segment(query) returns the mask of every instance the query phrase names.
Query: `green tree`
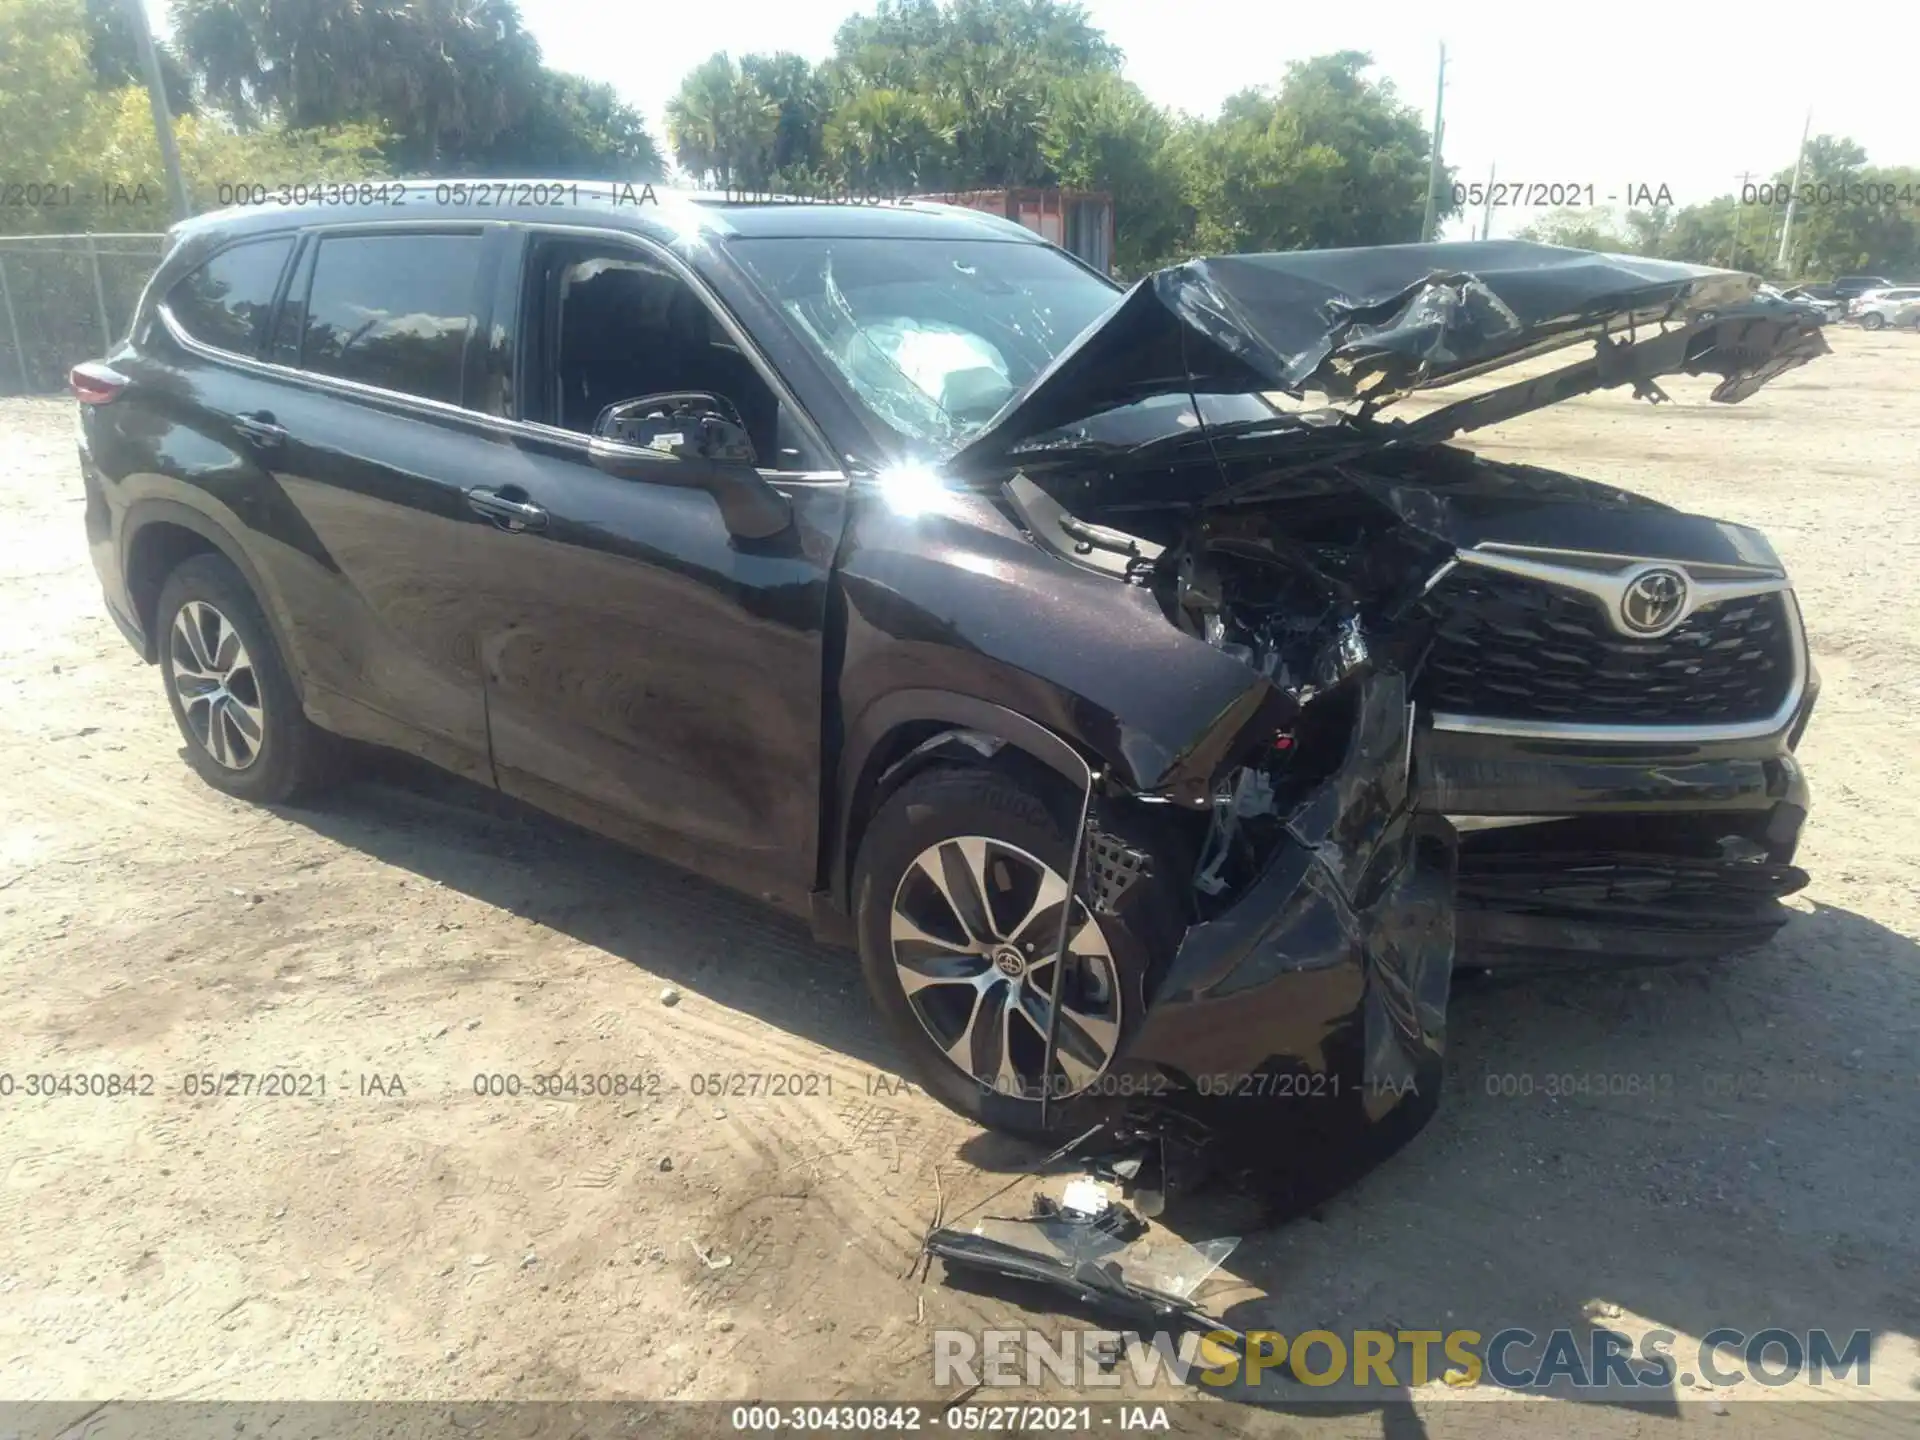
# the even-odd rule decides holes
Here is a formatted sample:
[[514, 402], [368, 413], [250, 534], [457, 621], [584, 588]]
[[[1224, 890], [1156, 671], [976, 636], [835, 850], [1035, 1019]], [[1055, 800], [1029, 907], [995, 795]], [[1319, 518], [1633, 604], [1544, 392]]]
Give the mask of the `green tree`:
[[1041, 149], [1053, 178], [1064, 187], [1109, 192], [1116, 216], [1114, 269], [1123, 277], [1134, 277], [1176, 259], [1193, 222], [1181, 179], [1172, 123], [1135, 85], [1109, 72], [1093, 72], [1059, 81], [1050, 94], [1048, 122]]
[[[276, 184], [379, 178], [391, 174], [382, 152], [385, 137], [378, 127], [366, 123], [310, 129], [242, 130], [224, 117], [203, 113], [177, 119], [174, 129], [183, 173], [198, 210], [216, 208], [221, 184]], [[152, 224], [141, 223], [130, 228], [159, 228], [166, 207], [164, 173], [145, 88], [129, 87], [112, 93], [87, 132], [84, 142], [92, 165], [122, 188], [138, 187], [153, 197], [156, 210]]]
[[[85, 0], [90, 63], [100, 88], [117, 89], [130, 84], [145, 85], [146, 77], [136, 33], [123, 0]], [[170, 110], [175, 116], [190, 113], [196, 108], [191, 75], [170, 48], [156, 40], [155, 49]]]
[[[1348, 51], [1293, 63], [1277, 92], [1250, 89], [1229, 97], [1217, 122], [1187, 127], [1182, 142], [1196, 218], [1196, 248], [1213, 251], [1369, 245], [1412, 241], [1418, 237], [1427, 193], [1429, 140], [1418, 113], [1401, 102], [1390, 83], [1366, 79], [1370, 56]], [[1450, 171], [1443, 171], [1439, 219], [1452, 210]]]
[[375, 110], [375, 97], [394, 83], [390, 73], [398, 57], [382, 51], [384, 14], [362, 0], [173, 0], [171, 14], [176, 42], [209, 101], [247, 128], [281, 123], [298, 130], [364, 118]]
[[[80, 0], [0, 0], [0, 136], [6, 136], [8, 173], [22, 178], [60, 181], [74, 175], [74, 163], [81, 158], [78, 138], [85, 134], [103, 107], [89, 59], [89, 36]], [[0, 209], [0, 229], [59, 229], [35, 208], [18, 206]]]
[[1083, 6], [1058, 0], [955, 0], [943, 6], [936, 0], [881, 0], [872, 13], [850, 17], [836, 33], [834, 56], [873, 78], [901, 79], [894, 62], [905, 64], [907, 74], [936, 82], [951, 78], [952, 70], [977, 51], [1020, 54], [1039, 72], [1062, 77], [1092, 70], [1118, 70], [1122, 54], [1092, 22]]
[[394, 160], [404, 169], [440, 170], [443, 157], [457, 163], [463, 154], [482, 150], [526, 114], [541, 76], [538, 47], [523, 28], [514, 0], [410, 0], [366, 11], [374, 23], [380, 60], [369, 79], [370, 112], [395, 129]]
[[178, 46], [208, 102], [244, 127], [305, 129], [351, 123], [376, 123], [387, 136], [387, 159], [399, 169], [470, 173], [506, 158], [535, 173], [575, 173], [604, 159], [622, 174], [651, 173], [659, 158], [637, 115], [612, 94], [546, 68], [513, 0], [172, 0]]
[[1518, 238], [1548, 244], [1577, 249], [1614, 253], [1654, 254], [1652, 250], [1643, 248], [1636, 235], [1620, 228], [1612, 214], [1603, 209], [1573, 207], [1553, 210], [1535, 220], [1518, 232]]
[[889, 89], [870, 89], [854, 94], [840, 104], [827, 119], [823, 132], [823, 152], [830, 172], [855, 193], [897, 194], [941, 188], [955, 176], [954, 136], [958, 121], [951, 105], [939, 98]]
[[[0, 209], [0, 228], [16, 233], [163, 229], [172, 216], [145, 87], [100, 88], [89, 60], [90, 30], [81, 0], [0, 0], [0, 132], [8, 136], [14, 172], [61, 188], [62, 204]], [[205, 210], [218, 204], [221, 185], [364, 178], [384, 174], [380, 130], [367, 124], [300, 131], [243, 129], [223, 116], [203, 111], [178, 117], [175, 132], [183, 173], [197, 206]]]
[[639, 112], [621, 101], [609, 85], [545, 69], [535, 83], [529, 101], [519, 118], [484, 147], [462, 157], [458, 168], [463, 174], [532, 175], [579, 179], [658, 180], [664, 175], [664, 161]]
[[830, 104], [827, 81], [806, 58], [787, 51], [768, 56], [745, 56], [741, 62], [741, 73], [778, 109], [771, 161], [774, 172], [787, 172], [818, 165], [822, 154], [823, 129]]
[[1630, 208], [1625, 215], [1628, 244], [1621, 248], [1627, 253], [1634, 253], [1654, 257], [1668, 257], [1676, 216], [1670, 206], [1656, 205], [1646, 209]]
[[[1800, 180], [1802, 191], [1789, 239], [1786, 275], [1793, 278], [1866, 271], [1908, 272], [1920, 265], [1920, 170], [1910, 167], [1870, 167], [1865, 150], [1849, 138], [1820, 135], [1808, 144]], [[1777, 260], [1778, 238], [1785, 226], [1786, 197], [1794, 179], [1791, 168], [1783, 167], [1774, 177], [1769, 206], [1746, 206], [1763, 220], [1775, 246], [1771, 257]]]
[[763, 188], [769, 186], [780, 119], [780, 109], [724, 51], [713, 56], [692, 71], [666, 107], [667, 132], [678, 164], [702, 182], [719, 187]]
[[1050, 91], [1058, 82], [1091, 74], [1117, 72], [1121, 54], [1091, 22], [1083, 6], [1052, 0], [882, 0], [872, 13], [849, 18], [838, 30], [829, 74], [839, 92], [837, 110], [862, 89], [885, 89], [929, 98], [930, 112], [900, 111], [917, 126], [931, 115], [955, 117], [951, 138], [954, 185], [966, 188], [1050, 183], [1054, 178], [1045, 155]]
[[1664, 248], [1664, 257], [1694, 263], [1759, 272], [1766, 267], [1766, 216], [1740, 204], [1737, 195], [1724, 195], [1702, 204], [1684, 206], [1675, 214]]
[[1787, 281], [1862, 272], [1900, 275], [1920, 270], [1920, 168], [1869, 166], [1863, 148], [1849, 139], [1822, 135], [1809, 143], [1800, 177], [1801, 199], [1796, 205], [1785, 267], [1778, 262], [1793, 171], [1786, 167], [1749, 195], [1727, 194], [1673, 211], [1661, 208], [1628, 211], [1623, 248], [1637, 253], [1770, 275]]

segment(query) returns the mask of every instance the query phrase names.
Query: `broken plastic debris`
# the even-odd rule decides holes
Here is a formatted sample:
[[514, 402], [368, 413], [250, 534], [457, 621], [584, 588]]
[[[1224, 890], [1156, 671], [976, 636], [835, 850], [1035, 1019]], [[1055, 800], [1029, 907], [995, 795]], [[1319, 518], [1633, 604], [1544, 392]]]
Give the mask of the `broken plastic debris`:
[[1131, 1323], [1156, 1325], [1175, 1319], [1202, 1330], [1238, 1333], [1194, 1304], [1190, 1296], [1240, 1242], [1229, 1236], [1194, 1246], [1166, 1235], [1129, 1244], [1094, 1222], [1045, 1215], [1027, 1220], [983, 1218], [967, 1232], [945, 1226], [929, 1234], [924, 1249], [947, 1263], [1058, 1288], [1078, 1302], [1099, 1306]]
[[1081, 1177], [1070, 1182], [1065, 1188], [1061, 1201], [1061, 1209], [1072, 1214], [1094, 1217], [1105, 1211], [1111, 1202], [1105, 1189], [1097, 1180]]
[[1240, 1237], [1221, 1237], [1192, 1244], [1161, 1232], [1138, 1241], [1128, 1249], [1125, 1268], [1128, 1282], [1188, 1300], [1204, 1281], [1222, 1265], [1240, 1243]]
[[984, 1217], [971, 1228], [971, 1234], [1073, 1264], [1092, 1260], [1117, 1270], [1118, 1277], [1131, 1287], [1154, 1291], [1180, 1301], [1189, 1300], [1202, 1283], [1223, 1264], [1240, 1242], [1240, 1237], [1223, 1237], [1192, 1244], [1161, 1230], [1130, 1242], [1105, 1227], [1063, 1217], [1012, 1220]]

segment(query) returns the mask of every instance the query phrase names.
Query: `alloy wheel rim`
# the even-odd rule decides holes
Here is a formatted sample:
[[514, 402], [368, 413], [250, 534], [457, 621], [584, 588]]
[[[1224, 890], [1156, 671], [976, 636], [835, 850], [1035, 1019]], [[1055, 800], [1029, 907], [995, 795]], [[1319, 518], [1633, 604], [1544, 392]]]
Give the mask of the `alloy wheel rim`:
[[256, 762], [263, 744], [265, 716], [257, 673], [245, 646], [230, 620], [210, 603], [195, 600], [182, 605], [174, 618], [169, 645], [170, 678], [190, 735], [216, 763], [229, 770], [244, 771]]
[[983, 836], [960, 836], [928, 846], [907, 868], [895, 890], [890, 915], [890, 937], [897, 978], [917, 1021], [944, 1056], [977, 1084], [1009, 1098], [1037, 1101], [1044, 1093], [1058, 1100], [1085, 1091], [1107, 1070], [1119, 1045], [1124, 999], [1107, 936], [1082, 902], [1074, 898], [1053, 1069], [1043, 1081], [1042, 1073], [1062, 905], [1069, 901], [1065, 879], [1026, 850]]

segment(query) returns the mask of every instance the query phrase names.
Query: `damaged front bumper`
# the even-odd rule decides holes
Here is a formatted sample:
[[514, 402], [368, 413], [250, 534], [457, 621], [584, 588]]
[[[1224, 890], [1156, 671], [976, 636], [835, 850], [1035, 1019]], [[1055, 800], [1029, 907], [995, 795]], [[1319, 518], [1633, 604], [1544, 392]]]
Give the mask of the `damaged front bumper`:
[[1412, 808], [1412, 711], [1402, 677], [1375, 673], [1358, 681], [1357, 721], [1340, 768], [1296, 806], [1262, 873], [1224, 914], [1190, 927], [1157, 985], [1125, 1058], [1130, 1067], [1156, 1073], [1170, 1083], [1161, 1100], [1203, 1116], [1208, 1128], [1312, 1135], [1328, 1143], [1383, 1141], [1388, 1149], [1416, 1131], [1437, 1104], [1454, 939], [1455, 838], [1447, 821]]
[[1460, 832], [1457, 959], [1476, 969], [1570, 965], [1662, 963], [1735, 954], [1765, 944], [1793, 914], [1781, 901], [1808, 884], [1808, 874], [1793, 863], [1810, 802], [1808, 781], [1791, 745], [1805, 723], [1811, 695], [1790, 730], [1762, 739], [1658, 745], [1626, 739], [1605, 743], [1424, 731], [1415, 740], [1422, 807], [1448, 815]]

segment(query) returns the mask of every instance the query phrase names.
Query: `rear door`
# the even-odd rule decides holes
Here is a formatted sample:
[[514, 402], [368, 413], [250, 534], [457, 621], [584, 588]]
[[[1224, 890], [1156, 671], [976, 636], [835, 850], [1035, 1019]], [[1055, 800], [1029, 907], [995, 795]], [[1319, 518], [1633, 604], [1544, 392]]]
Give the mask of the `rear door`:
[[456, 771], [490, 781], [483, 692], [463, 588], [463, 561], [474, 524], [463, 490], [500, 438], [470, 406], [502, 233], [495, 226], [321, 228], [307, 232], [268, 344], [274, 392], [241, 417], [255, 451], [275, 472], [269, 566], [279, 584], [307, 680], [308, 707], [322, 723], [349, 734], [410, 750]]
[[[799, 908], [813, 886], [818, 832], [824, 626], [828, 574], [841, 529], [846, 485], [810, 424], [752, 354], [752, 346], [677, 263], [636, 241], [537, 230], [529, 233], [520, 285], [517, 383], [501, 392], [517, 438], [469, 476], [478, 503], [524, 506], [475, 531], [471, 592], [489, 708], [494, 763], [500, 788], [745, 890]], [[595, 419], [607, 404], [666, 391], [717, 392], [737, 409], [754, 441], [762, 473], [792, 502], [794, 525], [767, 542], [735, 539], [710, 494], [614, 477], [593, 468], [586, 448]]]
[[458, 556], [471, 520], [458, 478], [494, 440], [482, 416], [464, 407], [478, 353], [497, 241], [481, 225], [371, 228], [362, 224], [240, 237], [214, 251], [157, 297], [155, 319], [127, 362], [134, 379], [126, 406], [103, 407], [122, 432], [111, 464], [126, 500], [124, 538], [152, 520], [208, 528], [237, 550], [286, 650], [309, 714], [332, 729], [414, 751], [462, 772], [489, 779], [482, 688], [460, 593]]

